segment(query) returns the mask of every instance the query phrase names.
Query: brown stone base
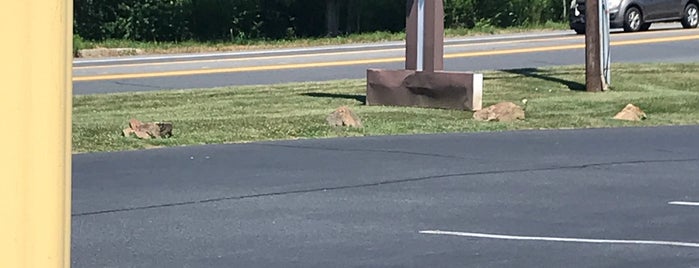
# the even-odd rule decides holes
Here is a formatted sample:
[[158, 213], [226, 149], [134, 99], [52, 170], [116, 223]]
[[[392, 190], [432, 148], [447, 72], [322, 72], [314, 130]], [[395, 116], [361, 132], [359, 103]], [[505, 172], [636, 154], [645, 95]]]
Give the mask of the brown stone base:
[[412, 70], [388, 70], [368, 69], [367, 74], [367, 105], [408, 106], [412, 107], [437, 108], [474, 111], [482, 109], [482, 92], [483, 78], [482, 74], [478, 74], [462, 72], [447, 72], [443, 71], [429, 72], [420, 72]]

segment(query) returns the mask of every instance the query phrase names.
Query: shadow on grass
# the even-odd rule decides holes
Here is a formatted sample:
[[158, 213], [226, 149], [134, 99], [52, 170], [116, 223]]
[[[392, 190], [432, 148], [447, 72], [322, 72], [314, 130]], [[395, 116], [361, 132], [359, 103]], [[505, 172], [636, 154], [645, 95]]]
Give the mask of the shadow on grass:
[[571, 90], [576, 91], [585, 91], [586, 89], [585, 84], [580, 83], [559, 78], [552, 76], [553, 73], [543, 70], [536, 68], [524, 68], [520, 69], [513, 69], [501, 70], [504, 72], [521, 75], [523, 76], [535, 78], [562, 84], [566, 86]]
[[299, 95], [305, 96], [321, 98], [325, 98], [346, 99], [352, 99], [361, 102], [362, 104], [366, 104], [366, 96], [362, 95], [358, 95], [340, 94], [324, 93], [313, 92], [309, 93], [303, 93]]

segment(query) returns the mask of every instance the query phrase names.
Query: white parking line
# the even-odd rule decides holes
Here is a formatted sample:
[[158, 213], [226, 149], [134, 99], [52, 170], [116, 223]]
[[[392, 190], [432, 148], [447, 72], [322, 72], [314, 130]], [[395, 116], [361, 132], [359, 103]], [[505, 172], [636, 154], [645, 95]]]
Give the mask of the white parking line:
[[460, 232], [433, 230], [426, 230], [424, 231], [420, 231], [421, 234], [444, 235], [467, 237], [482, 238], [508, 240], [519, 240], [536, 241], [559, 242], [586, 243], [609, 244], [625, 244], [648, 245], [656, 245], [669, 246], [686, 247], [699, 248], [699, 243], [668, 241], [636, 240], [618, 240], [596, 239], [573, 238], [555, 237], [544, 237], [522, 236], [494, 234]]
[[699, 206], [699, 202], [695, 202], [677, 201], [673, 201], [668, 203], [668, 204], [673, 205], [690, 206]]

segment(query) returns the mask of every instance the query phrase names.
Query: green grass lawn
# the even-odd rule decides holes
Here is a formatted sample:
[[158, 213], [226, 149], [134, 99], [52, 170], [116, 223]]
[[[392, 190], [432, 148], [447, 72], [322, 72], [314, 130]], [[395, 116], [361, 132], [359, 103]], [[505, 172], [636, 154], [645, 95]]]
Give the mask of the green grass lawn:
[[[589, 93], [579, 90], [584, 88], [584, 67], [578, 66], [486, 72], [484, 84], [484, 107], [502, 101], [520, 102], [524, 98], [528, 99], [527, 120], [511, 123], [473, 121], [471, 112], [433, 109], [367, 106], [363, 105], [366, 85], [364, 80], [344, 80], [340, 81], [218, 88], [78, 96], [74, 97], [73, 120], [73, 151], [78, 152], [115, 151], [158, 147], [274, 140], [357, 136], [513, 130], [520, 129], [594, 128], [607, 127], [699, 124], [699, 64], [613, 64], [613, 90], [601, 93]], [[137, 118], [143, 121], [166, 121], [174, 123], [174, 137], [167, 139], [141, 140], [121, 136], [121, 130], [126, 127], [130, 118]], [[324, 118], [342, 104], [349, 106], [362, 118], [364, 129], [329, 127]], [[628, 103], [634, 103], [646, 112], [650, 118], [640, 122], [624, 122], [610, 119]]]

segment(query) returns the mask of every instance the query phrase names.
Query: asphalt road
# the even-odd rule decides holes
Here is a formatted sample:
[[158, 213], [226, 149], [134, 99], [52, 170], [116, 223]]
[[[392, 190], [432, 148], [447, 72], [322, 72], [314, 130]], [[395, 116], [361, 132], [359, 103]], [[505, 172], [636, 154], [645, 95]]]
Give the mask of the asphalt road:
[[[241, 85], [365, 78], [367, 68], [403, 69], [404, 48], [401, 42], [374, 44], [226, 53], [185, 55], [172, 55], [83, 60], [74, 61], [74, 94], [93, 94], [98, 93], [193, 88], [205, 88], [234, 85]], [[584, 63], [584, 36], [575, 35], [571, 30], [554, 32], [519, 34], [447, 40], [445, 48], [445, 69], [455, 71], [476, 71], [502, 69], [533, 68]], [[612, 34], [612, 62], [699, 62], [699, 29], [688, 30], [678, 29], [679, 24], [658, 24], [650, 32]]]
[[82, 154], [73, 156], [72, 267], [652, 267], [699, 267], [699, 205], [699, 169], [699, 126], [680, 127], [632, 128], [350, 138], [184, 147], [129, 152]]

